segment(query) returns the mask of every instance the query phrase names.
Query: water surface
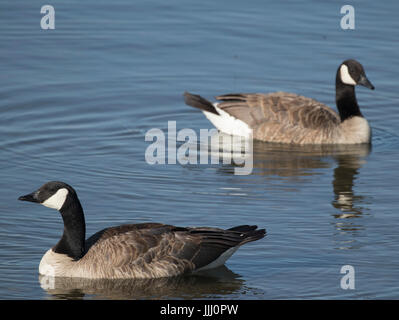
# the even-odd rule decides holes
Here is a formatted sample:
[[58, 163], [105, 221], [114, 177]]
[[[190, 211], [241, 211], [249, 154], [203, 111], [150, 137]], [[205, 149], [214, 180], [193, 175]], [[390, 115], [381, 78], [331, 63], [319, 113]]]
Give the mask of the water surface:
[[[40, 30], [40, 1], [2, 1], [0, 6], [0, 295], [1, 299], [192, 298], [235, 299], [352, 299], [399, 298], [398, 170], [399, 160], [397, 75], [398, 71], [399, 5], [394, 1], [355, 1], [356, 30], [340, 29], [340, 1], [297, 1], [266, 3], [262, 1], [114, 1], [56, 1], [56, 30]], [[144, 156], [149, 143], [143, 139], [151, 127], [167, 131], [168, 121], [176, 121], [177, 129], [190, 128], [196, 131], [213, 127], [200, 112], [184, 105], [182, 94], [185, 90], [211, 97], [222, 93], [288, 91], [312, 97], [335, 108], [334, 78], [339, 62], [353, 57], [362, 63], [376, 90], [357, 89], [359, 104], [373, 131], [373, 147], [303, 148], [254, 143], [254, 169], [251, 175], [237, 176], [230, 165], [148, 165]], [[227, 267], [206, 274], [168, 279], [126, 282], [57, 280], [53, 287], [38, 275], [38, 265], [43, 254], [58, 241], [63, 227], [59, 213], [44, 207], [17, 201], [18, 196], [31, 192], [49, 180], [63, 180], [77, 190], [85, 211], [88, 236], [108, 226], [149, 221], [188, 226], [214, 226], [226, 228], [245, 223], [267, 228], [267, 237], [240, 249], [227, 263]], [[355, 268], [356, 290], [343, 290], [340, 286], [342, 265], [351, 265]]]

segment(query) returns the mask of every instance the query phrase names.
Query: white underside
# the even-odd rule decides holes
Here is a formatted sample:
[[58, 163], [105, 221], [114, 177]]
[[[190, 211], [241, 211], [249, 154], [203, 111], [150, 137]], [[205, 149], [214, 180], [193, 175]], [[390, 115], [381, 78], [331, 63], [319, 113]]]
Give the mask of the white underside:
[[68, 266], [72, 266], [70, 265], [73, 264], [73, 259], [64, 254], [55, 253], [52, 249], [49, 249], [44, 255], [41, 260], [39, 267], [39, 274], [46, 276], [64, 276], [63, 271], [68, 270]]
[[226, 112], [221, 109], [217, 107], [217, 103], [214, 104], [214, 106], [219, 115], [209, 112], [203, 111], [204, 114], [208, 119], [216, 128], [222, 132], [227, 134], [232, 135], [242, 136], [247, 138], [251, 137], [252, 133], [252, 129], [244, 122], [232, 116]]
[[239, 247], [240, 246], [235, 246], [237, 247], [233, 247], [227, 250], [222, 254], [215, 260], [209, 264], [203, 267], [196, 270], [197, 271], [201, 271], [216, 268], [225, 264], [225, 263], [236, 251]]
[[51, 254], [50, 250], [52, 249], [48, 250], [44, 256], [43, 256], [41, 261], [39, 265], [39, 272], [41, 275], [50, 276], [55, 276], [55, 268], [50, 262], [48, 258], [49, 258]]
[[371, 130], [367, 120], [362, 117], [357, 116], [350, 118], [341, 123], [340, 127], [342, 131], [342, 137], [339, 143], [346, 144], [350, 144], [369, 143], [371, 138]]

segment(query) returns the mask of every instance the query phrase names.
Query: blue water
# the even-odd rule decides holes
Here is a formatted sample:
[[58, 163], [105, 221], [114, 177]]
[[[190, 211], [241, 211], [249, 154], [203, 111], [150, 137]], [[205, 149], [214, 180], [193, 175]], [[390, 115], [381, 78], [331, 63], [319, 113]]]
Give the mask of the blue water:
[[[340, 26], [342, 1], [296, 1], [275, 2], [257, 1], [127, 1], [55, 1], [55, 30], [41, 30], [40, 25], [42, 0], [17, 1], [3, 0], [0, 5], [0, 299], [107, 298], [317, 299], [399, 299], [398, 167], [399, 157], [397, 74], [399, 70], [399, 26], [397, 1], [352, 1], [355, 11], [355, 30], [342, 30]], [[200, 112], [185, 105], [181, 95], [186, 90], [209, 97], [230, 92], [269, 92], [282, 90], [312, 97], [335, 108], [335, 72], [339, 64], [348, 57], [360, 60], [376, 90], [357, 89], [359, 104], [373, 131], [373, 149], [358, 148], [334, 149], [291, 148], [254, 142], [254, 169], [251, 175], [234, 175], [232, 165], [184, 165], [180, 164], [150, 165], [145, 161], [145, 152], [150, 143], [143, 138], [150, 129], [158, 128], [167, 133], [168, 121], [176, 121], [177, 129], [190, 128], [197, 132], [213, 127]], [[113, 282], [57, 281], [51, 288], [38, 276], [38, 265], [43, 254], [57, 242], [62, 232], [62, 220], [57, 212], [37, 205], [17, 201], [18, 196], [31, 192], [49, 180], [62, 180], [72, 185], [77, 191], [85, 211], [88, 236], [108, 226], [149, 221], [188, 226], [212, 226], [226, 228], [244, 223], [255, 224], [268, 230], [267, 238], [244, 246], [228, 261], [226, 268], [200, 275], [143, 282]], [[340, 285], [343, 265], [352, 265], [355, 271], [355, 290], [343, 290]]]

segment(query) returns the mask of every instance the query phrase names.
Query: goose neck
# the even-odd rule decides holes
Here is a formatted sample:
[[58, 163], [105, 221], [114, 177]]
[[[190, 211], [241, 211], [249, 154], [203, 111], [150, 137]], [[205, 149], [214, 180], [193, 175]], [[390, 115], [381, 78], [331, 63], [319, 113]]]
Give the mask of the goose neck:
[[70, 257], [76, 260], [80, 259], [84, 254], [85, 242], [85, 222], [83, 210], [79, 200], [77, 197], [71, 197], [66, 200], [63, 206], [60, 210], [63, 220], [64, 224], [64, 231], [62, 236], [60, 240], [54, 248], [53, 247], [54, 252], [68, 255]]
[[336, 103], [339, 114], [342, 122], [352, 117], [357, 116], [363, 117], [363, 116], [358, 105], [355, 93], [355, 89], [353, 85], [349, 85], [345, 84], [339, 79], [339, 75], [337, 73], [336, 88]]

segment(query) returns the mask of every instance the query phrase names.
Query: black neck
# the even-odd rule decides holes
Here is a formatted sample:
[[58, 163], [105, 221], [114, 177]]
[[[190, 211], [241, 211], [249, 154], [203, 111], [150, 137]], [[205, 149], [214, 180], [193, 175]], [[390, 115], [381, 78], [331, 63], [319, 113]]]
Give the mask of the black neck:
[[339, 68], [338, 70], [336, 80], [336, 103], [342, 123], [345, 120], [354, 116], [358, 116], [362, 117], [363, 116], [360, 111], [355, 94], [355, 89], [353, 85], [349, 85], [345, 84], [341, 81], [339, 73]]
[[66, 254], [72, 258], [76, 260], [80, 259], [84, 255], [85, 241], [85, 222], [83, 210], [79, 200], [75, 194], [69, 194], [63, 206], [60, 211], [64, 222], [64, 232], [61, 239], [53, 249], [57, 253]]

